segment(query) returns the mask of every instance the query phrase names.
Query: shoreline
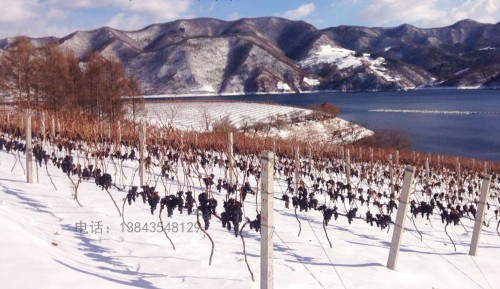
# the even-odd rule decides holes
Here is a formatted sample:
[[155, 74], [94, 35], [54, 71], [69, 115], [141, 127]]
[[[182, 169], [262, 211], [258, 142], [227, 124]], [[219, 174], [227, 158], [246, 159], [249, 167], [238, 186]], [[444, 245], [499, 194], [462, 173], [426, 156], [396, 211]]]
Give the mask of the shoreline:
[[351, 91], [327, 90], [299, 91], [301, 92], [288, 91], [254, 92], [242, 93], [238, 92], [232, 93], [222, 93], [200, 92], [177, 94], [162, 94], [144, 95], [144, 100], [185, 98], [212, 97], [239, 96], [251, 96], [274, 95], [295, 95], [319, 93], [337, 93], [341, 94], [358, 93], [373, 93], [396, 92], [426, 91], [439, 90], [500, 90], [500, 87], [495, 86], [493, 87], [418, 87], [410, 89], [392, 90], [355, 90]]

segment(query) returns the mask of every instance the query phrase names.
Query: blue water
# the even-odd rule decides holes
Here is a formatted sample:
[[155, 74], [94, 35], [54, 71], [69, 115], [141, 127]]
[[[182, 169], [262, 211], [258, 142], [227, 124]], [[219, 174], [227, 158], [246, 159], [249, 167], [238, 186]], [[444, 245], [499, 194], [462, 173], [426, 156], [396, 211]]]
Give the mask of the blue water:
[[[420, 151], [500, 161], [500, 90], [417, 90], [402, 92], [339, 93], [325, 93], [270, 95], [238, 96], [215, 97], [215, 99], [237, 100], [263, 102], [271, 102], [304, 107], [325, 102], [337, 105], [341, 111], [341, 118], [364, 126], [371, 129], [390, 128], [397, 128], [406, 131], [411, 137], [414, 149]], [[382, 110], [464, 111], [472, 111], [476, 114], [440, 114], [397, 112], [375, 112], [370, 110]]]

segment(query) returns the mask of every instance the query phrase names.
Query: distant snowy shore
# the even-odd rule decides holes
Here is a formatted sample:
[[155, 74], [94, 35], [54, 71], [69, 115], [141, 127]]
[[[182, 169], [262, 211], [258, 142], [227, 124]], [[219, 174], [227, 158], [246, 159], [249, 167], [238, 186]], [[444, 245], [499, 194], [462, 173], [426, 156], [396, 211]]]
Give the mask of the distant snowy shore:
[[430, 114], [445, 114], [456, 115], [458, 114], [463, 115], [484, 114], [500, 114], [500, 112], [496, 112], [476, 111], [463, 111], [455, 110], [451, 111], [447, 110], [420, 110], [400, 109], [372, 109], [374, 110], [369, 110], [369, 112], [383, 112], [388, 113], [386, 112], [395, 113], [409, 113]]
[[326, 93], [358, 93], [362, 92], [371, 93], [385, 92], [402, 91], [434, 90], [496, 90], [500, 89], [500, 87], [493, 86], [495, 87], [417, 87], [409, 89], [395, 90], [360, 90], [352, 91], [330, 90], [322, 90], [302, 91], [298, 92], [290, 91], [281, 91], [259, 92], [255, 92], [243, 93], [239, 92], [233, 93], [226, 93], [204, 92], [194, 92], [191, 94], [171, 94], [149, 95], [144, 95], [145, 100], [149, 100], [171, 98], [181, 98], [208, 97], [231, 96], [249, 96], [256, 95], [254, 96], [265, 95], [276, 95], [299, 94]]
[[344, 143], [350, 143], [373, 134], [372, 131], [360, 126], [346, 121], [338, 117], [334, 118], [319, 120], [312, 119], [313, 110], [282, 105], [232, 101], [218, 101], [214, 102], [196, 101], [176, 101], [174, 102], [156, 102], [146, 103], [144, 116], [141, 120], [157, 126], [171, 126], [181, 130], [201, 132], [211, 130], [216, 126], [224, 122], [242, 131], [252, 131], [256, 127], [260, 127], [258, 134], [268, 136], [279, 137], [285, 139], [293, 139], [324, 142], [337, 144]]

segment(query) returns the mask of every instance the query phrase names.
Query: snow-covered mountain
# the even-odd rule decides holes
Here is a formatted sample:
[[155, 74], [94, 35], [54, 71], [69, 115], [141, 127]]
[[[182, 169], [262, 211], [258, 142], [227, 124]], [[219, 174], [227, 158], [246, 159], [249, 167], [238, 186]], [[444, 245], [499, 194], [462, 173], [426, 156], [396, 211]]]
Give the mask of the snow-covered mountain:
[[[445, 28], [423, 29], [408, 25], [403, 25], [393, 28], [371, 28], [351, 26], [342, 26], [319, 30], [304, 21], [292, 21], [275, 17], [265, 17], [228, 21], [206, 18], [176, 21], [152, 25], [137, 31], [122, 31], [107, 27], [89, 31], [79, 31], [62, 38], [32, 39], [35, 44], [52, 42], [72, 51], [83, 61], [92, 52], [98, 52], [108, 57], [113, 57], [122, 61], [129, 71], [137, 75], [145, 94], [234, 93], [289, 91], [340, 90], [344, 91], [409, 89], [421, 86], [449, 86], [462, 87], [498, 86], [500, 75], [500, 22], [494, 25], [465, 20]], [[10, 39], [1, 39], [0, 50], [9, 47]]]

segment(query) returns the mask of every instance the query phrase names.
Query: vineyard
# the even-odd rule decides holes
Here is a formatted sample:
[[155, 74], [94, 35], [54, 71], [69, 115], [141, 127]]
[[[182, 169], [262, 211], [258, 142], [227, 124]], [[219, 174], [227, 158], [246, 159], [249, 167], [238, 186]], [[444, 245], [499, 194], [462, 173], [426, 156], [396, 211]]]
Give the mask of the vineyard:
[[276, 137], [295, 140], [324, 142], [337, 144], [344, 143], [350, 143], [363, 137], [373, 134], [370, 130], [337, 117], [333, 118], [329, 117], [324, 119], [319, 118], [313, 110], [282, 105], [246, 102], [208, 101], [184, 101], [154, 102], [147, 102], [145, 106], [146, 116], [140, 119], [146, 122], [161, 127], [171, 127], [181, 130], [202, 132], [211, 130], [215, 127], [225, 124], [241, 131], [252, 131], [261, 136]]
[[[200, 286], [211, 288], [259, 288], [262, 170], [260, 157], [261, 151], [273, 151], [275, 155], [274, 170], [274, 285], [279, 288], [499, 288], [500, 282], [496, 269], [500, 255], [499, 207], [500, 203], [500, 164], [482, 161], [413, 152], [278, 139], [260, 135], [232, 132], [233, 145], [229, 146], [227, 132], [180, 131], [167, 122], [155, 127], [127, 121], [113, 123], [98, 123], [83, 117], [71, 117], [32, 111], [31, 120], [19, 112], [1, 114], [0, 157], [0, 208], [3, 249], [1, 271], [8, 288], [27, 288], [75, 286], [110, 288], [189, 288]], [[398, 211], [407, 164], [416, 168], [411, 184], [406, 221], [397, 271], [385, 268]], [[473, 228], [481, 207], [480, 196], [486, 182], [489, 186], [477, 257], [469, 256]], [[29, 273], [32, 285], [26, 286], [25, 281], [7, 277], [14, 270]], [[26, 184], [26, 159], [33, 157], [33, 184]], [[39, 272], [29, 272], [25, 266], [31, 262], [42, 268]], [[32, 123], [27, 143], [25, 133], [27, 122]], [[53, 271], [61, 272], [61, 278], [48, 278]]]

